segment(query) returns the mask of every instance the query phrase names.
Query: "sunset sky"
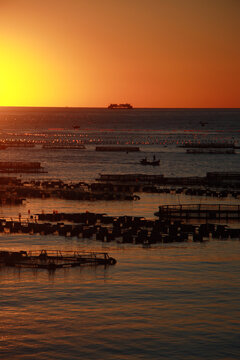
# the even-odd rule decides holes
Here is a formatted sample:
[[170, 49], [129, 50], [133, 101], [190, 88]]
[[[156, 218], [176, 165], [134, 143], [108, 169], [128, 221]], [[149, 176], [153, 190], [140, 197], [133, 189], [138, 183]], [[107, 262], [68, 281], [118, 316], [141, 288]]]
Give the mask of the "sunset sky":
[[240, 107], [240, 0], [67, 0], [0, 0], [0, 106], [83, 106], [104, 107], [110, 103], [130, 102], [135, 107]]

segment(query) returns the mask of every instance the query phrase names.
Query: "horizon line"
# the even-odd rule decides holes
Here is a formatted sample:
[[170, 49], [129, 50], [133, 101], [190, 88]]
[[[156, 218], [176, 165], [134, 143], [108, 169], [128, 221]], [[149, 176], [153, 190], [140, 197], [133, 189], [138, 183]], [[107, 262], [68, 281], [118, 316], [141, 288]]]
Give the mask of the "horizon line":
[[[106, 107], [102, 106], [39, 106], [33, 105], [35, 106], [21, 105], [0, 105], [0, 109], [3, 108], [38, 108], [49, 109], [53, 108], [68, 109], [105, 109], [109, 110], [107, 106]], [[126, 110], [145, 109], [166, 109], [170, 110], [183, 109], [236, 109], [236, 110], [240, 109], [240, 107], [147, 107], [141, 106], [143, 107], [134, 107], [131, 109], [112, 109], [115, 110]]]

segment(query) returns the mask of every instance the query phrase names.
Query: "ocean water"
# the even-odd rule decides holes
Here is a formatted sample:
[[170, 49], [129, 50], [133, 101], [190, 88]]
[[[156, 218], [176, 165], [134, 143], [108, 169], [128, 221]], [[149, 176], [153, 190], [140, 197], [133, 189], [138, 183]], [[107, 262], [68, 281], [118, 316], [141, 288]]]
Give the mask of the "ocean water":
[[[225, 359], [238, 359], [240, 355], [239, 339], [240, 323], [240, 265], [240, 240], [212, 241], [205, 243], [159, 244], [145, 250], [140, 246], [113, 243], [101, 243], [85, 239], [39, 236], [2, 234], [0, 238], [0, 249], [22, 250], [27, 249], [57, 249], [72, 250], [76, 249], [106, 251], [118, 260], [115, 266], [84, 267], [69, 269], [59, 269], [53, 273], [42, 270], [0, 268], [0, 359]], [[46, 174], [20, 175], [24, 178], [60, 178], [66, 181], [92, 181], [102, 173], [132, 173], [163, 174], [167, 176], [203, 176], [209, 171], [240, 171], [240, 150], [234, 155], [190, 155], [177, 145], [187, 142], [235, 142], [238, 146], [240, 130], [240, 109], [199, 110], [139, 109], [117, 111], [102, 109], [49, 109], [0, 108], [0, 140], [32, 140], [37, 143], [35, 148], [8, 148], [0, 151], [2, 161], [40, 161], [46, 170]], [[170, 194], [140, 194], [140, 201], [70, 201], [50, 199], [28, 199], [25, 205], [0, 207], [0, 217], [17, 217], [20, 212], [23, 217], [43, 211], [50, 212], [54, 210], [69, 212], [95, 211], [115, 215], [135, 215], [153, 218], [160, 204], [198, 202], [216, 202], [213, 198], [201, 198]], [[137, 153], [97, 153], [94, 146], [101, 144], [119, 144], [139, 146], [141, 151]], [[64, 142], [85, 144], [86, 150], [44, 150], [41, 144], [50, 140], [59, 143]], [[161, 161], [160, 166], [155, 168], [141, 166], [138, 161], [145, 156], [151, 158], [154, 153]], [[217, 202], [239, 203], [238, 199], [226, 198]], [[72, 125], [78, 125], [80, 129], [74, 130]]]

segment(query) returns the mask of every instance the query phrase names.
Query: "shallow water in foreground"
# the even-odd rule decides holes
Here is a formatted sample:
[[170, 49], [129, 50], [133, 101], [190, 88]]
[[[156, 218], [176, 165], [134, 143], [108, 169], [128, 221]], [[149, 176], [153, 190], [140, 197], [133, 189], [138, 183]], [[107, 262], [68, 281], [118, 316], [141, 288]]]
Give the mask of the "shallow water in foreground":
[[161, 245], [148, 249], [127, 245], [105, 244], [75, 239], [71, 241], [58, 237], [44, 237], [18, 236], [5, 235], [0, 238], [1, 249], [7, 241], [12, 249], [19, 249], [25, 247], [37, 248], [92, 249], [108, 252], [119, 261], [115, 266], [84, 267], [69, 269], [60, 269], [53, 273], [37, 270], [4, 268], [0, 269], [1, 292], [0, 297], [1, 334], [0, 349], [1, 359], [80, 359], [166, 359], [237, 359], [240, 355], [238, 340], [240, 321], [239, 299], [240, 293], [240, 241], [214, 241], [204, 244], [194, 243]]

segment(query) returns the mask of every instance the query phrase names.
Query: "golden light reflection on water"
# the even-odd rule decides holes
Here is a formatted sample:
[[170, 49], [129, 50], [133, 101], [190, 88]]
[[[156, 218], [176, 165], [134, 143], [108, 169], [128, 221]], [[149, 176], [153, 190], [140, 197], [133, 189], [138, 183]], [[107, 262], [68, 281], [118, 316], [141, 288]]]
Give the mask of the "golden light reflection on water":
[[226, 352], [234, 351], [233, 341], [240, 322], [237, 320], [239, 289], [239, 242], [224, 243], [220, 242], [212, 242], [207, 245], [191, 244], [176, 246], [161, 246], [148, 250], [126, 246], [124, 250], [109, 246], [109, 250], [118, 260], [116, 266], [106, 268], [102, 267], [86, 267], [65, 270], [61, 269], [50, 275], [45, 271], [18, 270], [9, 268], [1, 269], [0, 274], [1, 292], [0, 299], [1, 333], [1, 350], [3, 354], [19, 353], [19, 359], [23, 358], [26, 350], [37, 354], [37, 358], [49, 357], [63, 359], [67, 357], [74, 358], [81, 355], [86, 358], [95, 358], [100, 350], [105, 358], [119, 358], [134, 359], [127, 349], [144, 358], [151, 348], [153, 358], [157, 359], [159, 350], [165, 356], [174, 356], [174, 351], [178, 351], [182, 359], [186, 346], [190, 347], [193, 354], [197, 354], [198, 342], [206, 342], [202, 357], [208, 353], [209, 337], [215, 342], [214, 352], [218, 353], [218, 346], [224, 347]]

